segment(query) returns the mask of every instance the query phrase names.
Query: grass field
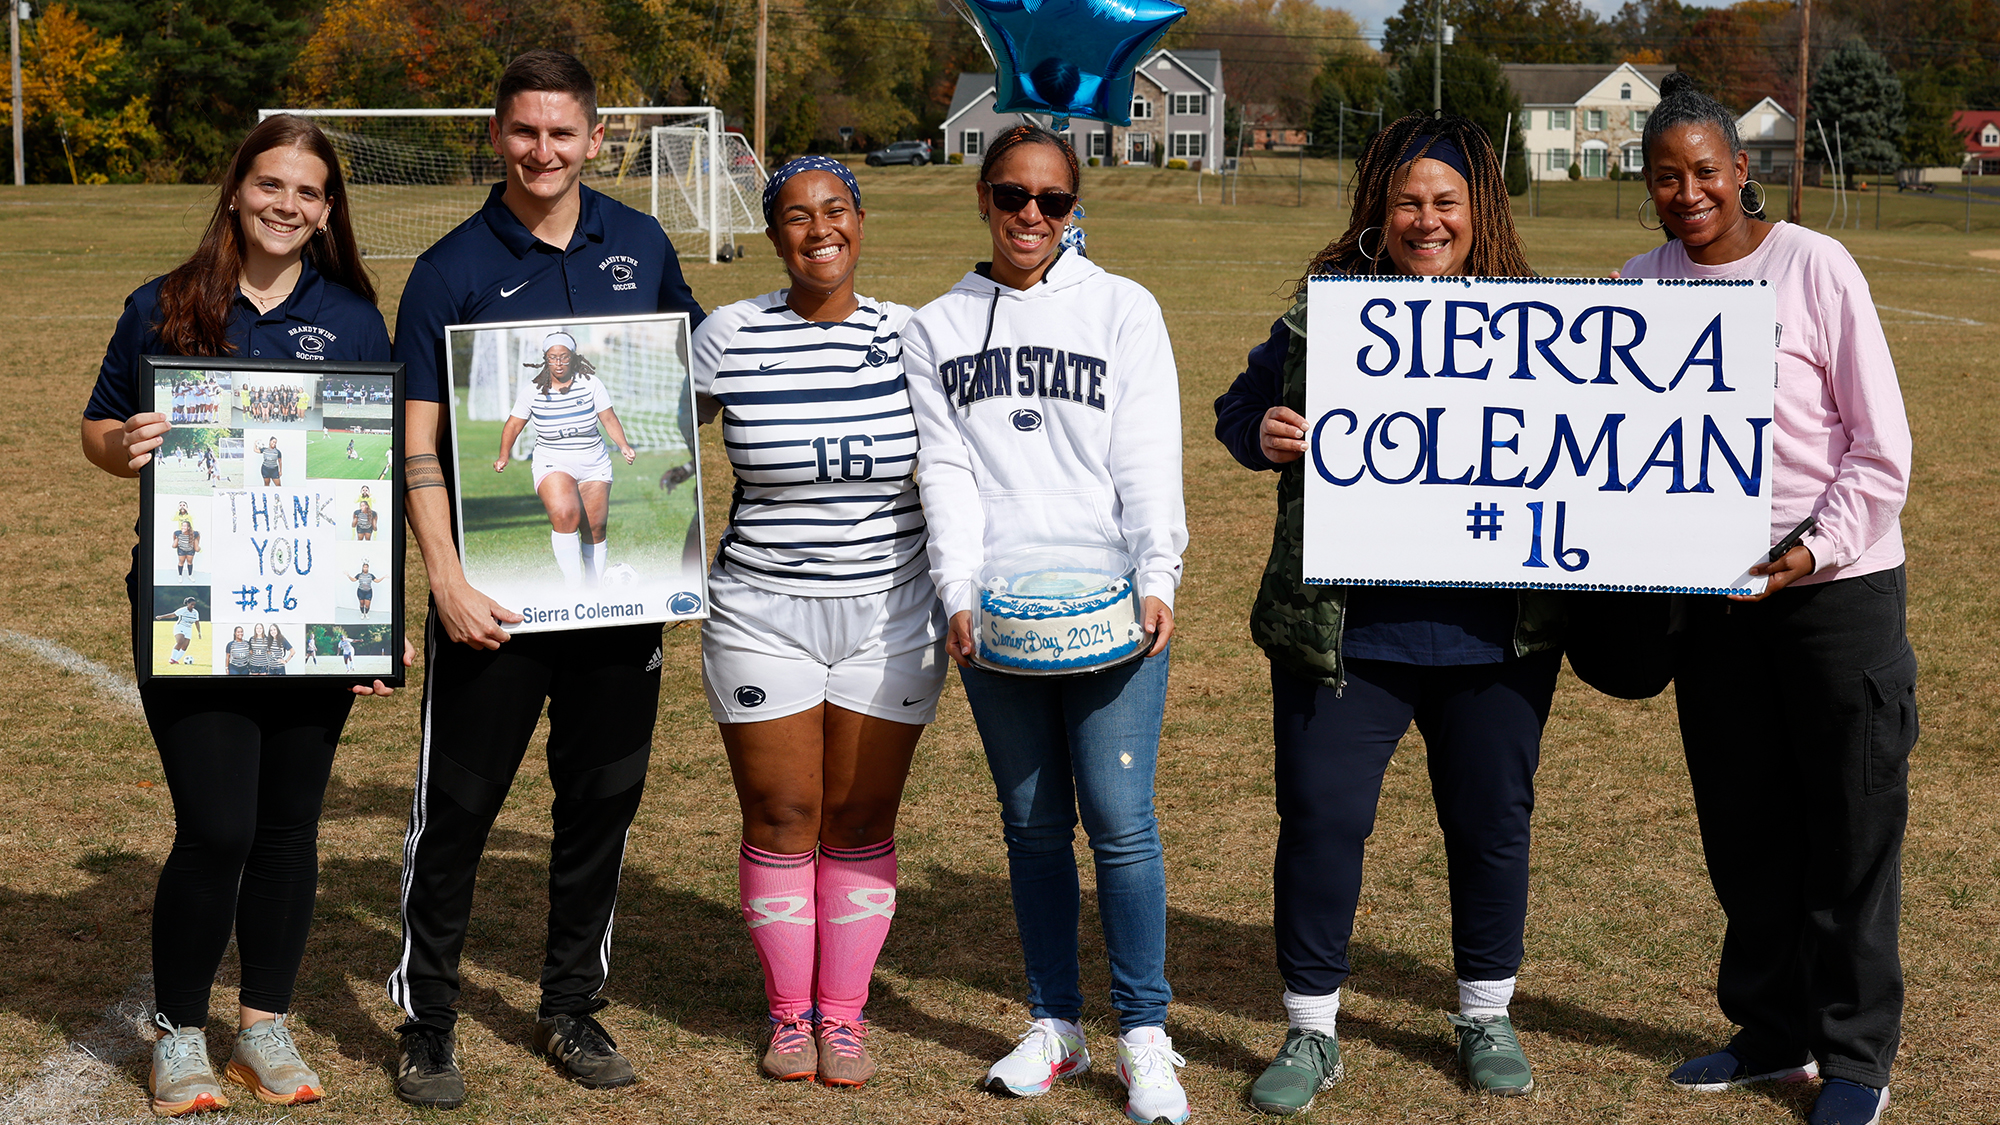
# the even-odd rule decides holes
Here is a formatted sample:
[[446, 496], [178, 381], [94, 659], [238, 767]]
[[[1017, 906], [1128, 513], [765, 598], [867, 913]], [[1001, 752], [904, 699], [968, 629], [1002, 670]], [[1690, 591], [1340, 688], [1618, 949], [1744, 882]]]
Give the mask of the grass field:
[[[399, 1019], [380, 983], [396, 958], [398, 870], [417, 745], [418, 692], [357, 704], [325, 804], [320, 905], [295, 1006], [302, 1047], [327, 1080], [332, 1097], [287, 1119], [333, 1122], [1115, 1122], [1123, 1119], [1108, 1065], [1036, 1102], [998, 1102], [972, 1084], [1023, 1028], [1023, 986], [992, 791], [962, 696], [954, 685], [920, 749], [898, 834], [904, 886], [870, 1007], [882, 1074], [860, 1093], [762, 1082], [753, 1069], [764, 998], [734, 892], [737, 818], [726, 764], [698, 682], [698, 629], [669, 630], [651, 779], [624, 871], [605, 1020], [646, 1079], [628, 1090], [593, 1094], [563, 1082], [527, 1052], [543, 940], [549, 783], [532, 750], [489, 843], [466, 956], [460, 1050], [474, 1100], [457, 1115], [413, 1112], [388, 1093]], [[1454, 1009], [1444, 869], [1419, 739], [1411, 735], [1386, 778], [1340, 1023], [1348, 1077], [1315, 1104], [1314, 1122], [1777, 1123], [1799, 1120], [1807, 1090], [1691, 1098], [1664, 1087], [1664, 1069], [1728, 1035], [1711, 993], [1721, 928], [1700, 855], [1670, 697], [1632, 704], [1592, 694], [1565, 676], [1544, 745], [1526, 962], [1514, 1013], [1538, 1075], [1534, 1097], [1485, 1103], [1462, 1091], [1444, 1014]], [[1284, 1034], [1270, 930], [1269, 866], [1274, 838], [1267, 670], [1244, 620], [1269, 542], [1272, 479], [1239, 470], [1210, 435], [1213, 401], [1267, 331], [1303, 261], [1342, 225], [1331, 186], [1311, 188], [1301, 209], [1276, 181], [1246, 181], [1240, 206], [1197, 205], [1187, 173], [1090, 169], [1084, 184], [1092, 256], [1157, 293], [1173, 333], [1182, 379], [1190, 537], [1158, 786], [1169, 876], [1170, 1021], [1198, 1122], [1249, 1122], [1242, 1093]], [[1890, 1123], [1984, 1123], [2000, 1119], [2000, 616], [2000, 268], [2000, 232], [1951, 233], [1943, 216], [1899, 230], [1845, 232], [1887, 321], [1917, 440], [1914, 488], [1905, 516], [1924, 735], [1913, 760], [1903, 939], [1910, 995]], [[112, 1009], [146, 1000], [151, 893], [171, 838], [172, 806], [144, 726], [85, 677], [16, 656], [0, 780], [0, 1120], [129, 1118], [143, 1113], [143, 1047]], [[0, 188], [0, 327], [35, 335], [56, 392], [34, 395], [0, 436], [0, 554], [12, 579], [0, 599], [10, 629], [55, 641], [117, 670], [128, 657], [122, 587], [135, 488], [91, 470], [75, 452], [75, 422], [125, 294], [191, 248], [213, 198], [195, 188]], [[862, 171], [869, 227], [862, 288], [870, 295], [921, 305], [984, 254], [969, 168]], [[1548, 273], [1601, 275], [1657, 241], [1578, 186], [1577, 215], [1521, 218], [1531, 261]], [[763, 242], [746, 262], [686, 266], [695, 294], [709, 307], [783, 284]], [[1112, 1032], [1102, 948], [1087, 904], [1083, 956], [1092, 1045], [1108, 1057]], [[713, 427], [703, 431], [711, 546], [730, 486]], [[211, 1046], [225, 1057], [235, 993], [216, 991]], [[376, 260], [386, 309], [394, 309], [408, 263]], [[70, 1041], [88, 1043], [111, 1063], [63, 1062]], [[412, 622], [426, 593], [412, 546]], [[1832, 195], [1808, 192], [1807, 216], [1824, 216]], [[286, 1113], [252, 1107], [236, 1119], [277, 1122]], [[56, 567], [42, 549], [53, 536], [70, 545]]]
[[[307, 459], [307, 477], [315, 479], [342, 479], [377, 480], [385, 464], [385, 454], [391, 447], [391, 437], [386, 434], [351, 434], [343, 432], [314, 431], [308, 436]], [[357, 457], [350, 460], [347, 455], [347, 446], [352, 441]]]
[[200, 623], [200, 635], [192, 638], [181, 663], [169, 663], [169, 657], [175, 653], [175, 624], [169, 621], [152, 623], [153, 673], [161, 675], [212, 675], [213, 630], [211, 622]]

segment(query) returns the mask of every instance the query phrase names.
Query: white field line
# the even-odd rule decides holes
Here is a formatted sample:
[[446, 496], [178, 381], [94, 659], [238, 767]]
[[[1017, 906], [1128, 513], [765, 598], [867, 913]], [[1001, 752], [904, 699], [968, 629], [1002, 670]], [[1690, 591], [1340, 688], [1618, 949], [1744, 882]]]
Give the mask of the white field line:
[[40, 638], [0, 629], [0, 645], [30, 654], [67, 671], [87, 677], [94, 682], [98, 690], [137, 715], [143, 710], [137, 687], [128, 675], [115, 671], [68, 648]]
[[1856, 259], [1922, 266], [1935, 269], [1947, 269], [1989, 273], [2000, 273], [2000, 269], [1915, 260], [1860, 254], [1851, 254]]
[[132, 1098], [134, 1112], [106, 1114], [98, 1103], [107, 1088], [125, 1085], [118, 1067], [137, 1052], [149, 1049], [154, 1035], [151, 1024], [152, 975], [143, 974], [122, 998], [105, 1009], [99, 1022], [81, 1033], [77, 1038], [44, 1058], [39, 1072], [0, 1100], [0, 1121], [30, 1125], [123, 1125], [156, 1120], [149, 1114], [137, 1110], [143, 1096]]
[[1971, 326], [1984, 326], [1984, 323], [1976, 320], [1916, 310], [1906, 309], [1878, 304], [1874, 306], [1881, 311], [1917, 317], [1935, 321]]

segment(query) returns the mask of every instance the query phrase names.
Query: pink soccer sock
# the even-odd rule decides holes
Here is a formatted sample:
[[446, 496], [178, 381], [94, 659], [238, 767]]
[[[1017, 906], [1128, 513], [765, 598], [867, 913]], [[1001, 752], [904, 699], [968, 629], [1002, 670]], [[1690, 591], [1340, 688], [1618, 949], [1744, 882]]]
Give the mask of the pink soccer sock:
[[783, 854], [764, 851], [743, 843], [739, 855], [739, 902], [755, 949], [763, 968], [771, 1016], [782, 1019], [806, 1012], [812, 1005], [815, 946], [815, 853]]
[[851, 850], [821, 846], [818, 873], [819, 945], [818, 1007], [822, 1016], [857, 1021], [862, 1018], [877, 957], [886, 938], [895, 911], [897, 866], [893, 838]]

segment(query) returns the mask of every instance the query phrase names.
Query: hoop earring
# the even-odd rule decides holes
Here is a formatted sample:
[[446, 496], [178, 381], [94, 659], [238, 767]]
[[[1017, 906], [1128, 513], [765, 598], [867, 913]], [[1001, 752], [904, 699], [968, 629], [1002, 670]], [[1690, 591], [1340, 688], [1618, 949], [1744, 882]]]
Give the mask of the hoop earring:
[[[1760, 182], [1753, 180], [1747, 180], [1741, 190], [1743, 208], [1747, 215], [1762, 215], [1769, 195]], [[1755, 189], [1755, 206], [1751, 205], [1749, 199], [1752, 189]]]
[[[1650, 194], [1637, 206], [1637, 221], [1642, 228], [1651, 231], [1661, 230], [1664, 224]], [[1647, 224], [1644, 220], [1645, 212], [1651, 206], [1656, 220], [1655, 224]]]
[[1381, 231], [1381, 227], [1370, 227], [1365, 229], [1356, 236], [1355, 247], [1358, 252], [1371, 261], [1377, 260], [1380, 252], [1379, 239], [1377, 252], [1371, 253], [1365, 248], [1365, 235], [1371, 231]]

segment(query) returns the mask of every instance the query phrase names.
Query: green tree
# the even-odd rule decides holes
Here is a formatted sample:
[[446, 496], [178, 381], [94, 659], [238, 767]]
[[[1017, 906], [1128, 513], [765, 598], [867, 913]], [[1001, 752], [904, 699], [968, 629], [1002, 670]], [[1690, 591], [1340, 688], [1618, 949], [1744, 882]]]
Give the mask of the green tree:
[[[30, 178], [40, 182], [99, 183], [138, 180], [140, 162], [160, 140], [151, 128], [145, 95], [131, 96], [121, 40], [102, 36], [61, 2], [46, 7], [35, 20], [23, 26], [22, 59], [26, 153], [24, 159]], [[0, 128], [11, 150], [12, 105], [10, 99], [0, 102]]]
[[322, 6], [315, 0], [76, 0], [78, 13], [101, 33], [121, 38], [150, 99], [151, 123], [161, 136], [169, 166], [149, 169], [149, 173], [195, 182], [211, 179], [255, 121], [258, 108], [274, 105], [293, 60], [311, 32], [307, 17]]
[[[1859, 39], [1849, 39], [1836, 48], [1820, 67], [1811, 84], [1808, 105], [1813, 123], [1807, 124], [1807, 158], [1830, 161], [1838, 154], [1847, 168], [1880, 171], [1897, 168], [1901, 160], [1899, 145], [1906, 127], [1903, 86], [1882, 56]], [[1834, 141], [1838, 125], [1837, 154], [1824, 150], [1820, 128], [1824, 127], [1826, 142]]]
[[[1468, 117], [1486, 131], [1497, 152], [1506, 147], [1505, 180], [1510, 194], [1523, 194], [1527, 189], [1529, 178], [1521, 101], [1496, 60], [1465, 47], [1453, 46], [1444, 50], [1441, 89], [1444, 111]], [[1431, 113], [1434, 68], [1431, 52], [1418, 51], [1406, 56], [1388, 86], [1389, 119], [1413, 112]], [[1511, 139], [1502, 137], [1511, 115]]]
[[1431, 51], [1441, 5], [1443, 21], [1455, 29], [1454, 43], [1510, 63], [1607, 63], [1615, 60], [1611, 31], [1604, 21], [1577, 0], [1404, 0], [1401, 10], [1385, 21], [1381, 50], [1400, 60]]
[[[1313, 82], [1313, 100], [1309, 120], [1313, 155], [1328, 156], [1344, 153], [1350, 160], [1359, 156], [1370, 134], [1395, 116], [1389, 112], [1391, 73], [1374, 61], [1352, 56], [1339, 56], [1326, 60]], [[1381, 110], [1386, 116], [1375, 116]]]
[[1923, 166], [1957, 165], [1964, 157], [1966, 138], [1955, 123], [1955, 112], [1963, 107], [1959, 90], [1949, 86], [1935, 68], [1927, 66], [1903, 77], [1906, 123], [1899, 145], [1906, 163]]

